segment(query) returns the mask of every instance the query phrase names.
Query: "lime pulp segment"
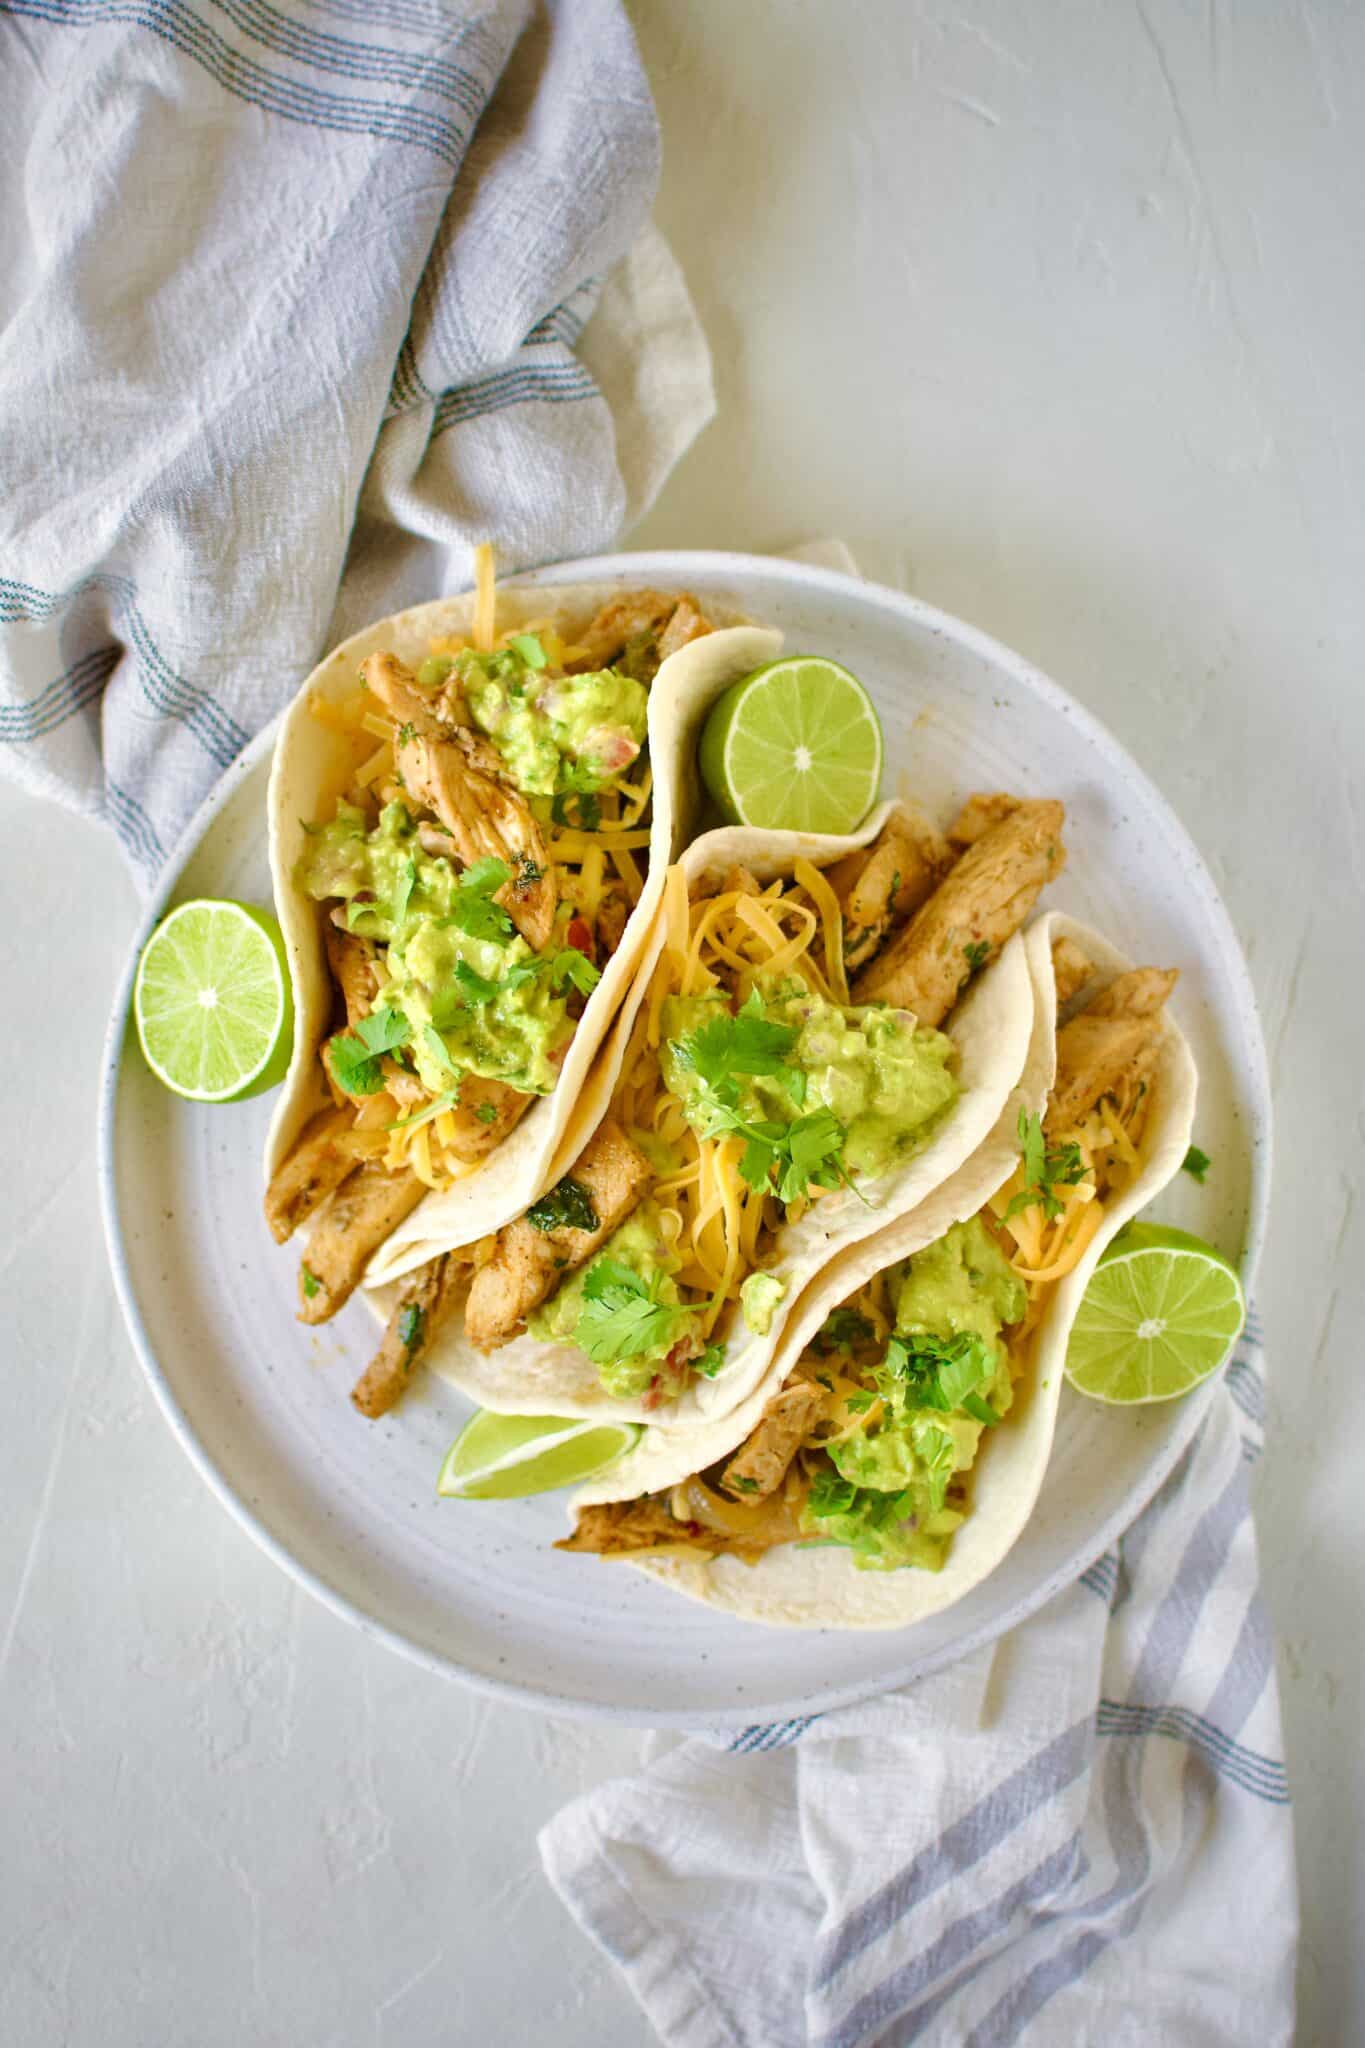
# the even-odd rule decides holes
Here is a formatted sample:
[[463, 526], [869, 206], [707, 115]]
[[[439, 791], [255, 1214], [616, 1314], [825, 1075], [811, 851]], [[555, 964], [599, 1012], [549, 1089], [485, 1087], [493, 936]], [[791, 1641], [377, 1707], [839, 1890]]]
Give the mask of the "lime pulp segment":
[[794, 656], [772, 663], [727, 690], [709, 714], [700, 755], [703, 776], [713, 797], [731, 821], [768, 830], [788, 829], [834, 834], [854, 830], [875, 801], [882, 775], [883, 741], [878, 715], [861, 683], [839, 664], [815, 656]]
[[1205, 1380], [1224, 1363], [1244, 1324], [1245, 1302], [1236, 1272], [1217, 1251], [1183, 1232], [1135, 1224], [1095, 1268], [1069, 1338], [1066, 1375], [1082, 1393], [1114, 1404], [1143, 1404], [1175, 1399]]
[[292, 1021], [292, 1005], [278, 925], [270, 914], [238, 903], [197, 900], [176, 907], [153, 933], [140, 958], [134, 989], [134, 1013], [142, 1049], [153, 1071], [174, 1092], [193, 1101], [213, 1102], [229, 1100], [279, 1079], [287, 1062]]
[[562, 1488], [587, 1480], [620, 1458], [637, 1441], [641, 1430], [634, 1424], [537, 1416], [510, 1416], [484, 1410], [474, 1416], [450, 1448], [438, 1478], [437, 1493], [444, 1497], [475, 1499], [509, 1499]]

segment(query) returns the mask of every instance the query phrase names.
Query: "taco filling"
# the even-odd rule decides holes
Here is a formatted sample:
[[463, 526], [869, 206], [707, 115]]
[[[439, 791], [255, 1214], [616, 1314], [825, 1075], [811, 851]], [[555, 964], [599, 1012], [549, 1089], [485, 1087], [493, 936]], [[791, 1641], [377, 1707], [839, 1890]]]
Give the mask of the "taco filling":
[[[1130, 1185], [1140, 1170], [1165, 1006], [1175, 973], [1139, 968], [1122, 974], [1058, 1029], [1056, 1080], [1043, 1118], [1019, 1112], [1019, 1165], [978, 1214], [875, 1277], [831, 1313], [738, 1451], [707, 1470], [653, 1496], [585, 1508], [561, 1548], [612, 1556], [652, 1551], [735, 1556], [752, 1564], [776, 1544], [817, 1543], [844, 1546], [857, 1570], [940, 1569], [969, 1507], [971, 1473], [983, 1440], [1009, 1413], [1053, 1291], [1101, 1228], [1106, 1203]], [[1064, 1004], [1090, 977], [1090, 964], [1070, 940], [1053, 949], [1059, 997]]]
[[[670, 869], [664, 893], [662, 948], [636, 1014], [608, 1114], [567, 1175], [520, 1218], [466, 1252], [465, 1341], [490, 1352], [524, 1336], [573, 1349], [591, 1364], [605, 1393], [653, 1412], [724, 1369], [730, 1349], [748, 1333], [766, 1337], [790, 1290], [781, 1268], [784, 1232], [836, 1192], [870, 1202], [879, 1183], [925, 1147], [959, 1096], [955, 1044], [941, 1029], [962, 993], [1024, 921], [1044, 883], [1062, 867], [1062, 805], [975, 797], [947, 839], [898, 810], [875, 844], [824, 873], [804, 859], [766, 886], [740, 866], [689, 894], [682, 869]], [[395, 1329], [428, 1284], [418, 1272], [403, 1283], [381, 1354], [395, 1357]], [[892, 975], [915, 987], [917, 1007], [871, 988], [871, 977]], [[383, 1413], [373, 1370], [365, 1378], [364, 1413]], [[386, 1381], [393, 1400], [407, 1383], [416, 1352]], [[979, 833], [971, 824], [985, 805], [997, 808]], [[851, 991], [848, 959], [863, 963]], [[438, 1329], [427, 1316], [424, 1343]]]
[[[353, 775], [329, 816], [309, 820], [293, 884], [321, 907], [334, 1013], [318, 1052], [330, 1106], [312, 1119], [270, 1180], [265, 1214], [278, 1243], [306, 1223], [313, 1225], [301, 1279], [301, 1320], [316, 1324], [337, 1313], [377, 1249], [429, 1190], [443, 1191], [478, 1168], [538, 1098], [552, 1093], [582, 1012], [642, 890], [652, 802], [647, 719], [650, 687], [664, 659], [712, 628], [692, 599], [645, 591], [612, 600], [568, 643], [547, 619], [495, 637], [489, 581], [471, 639], [439, 638], [415, 670], [382, 650], [364, 660], [349, 699], [311, 699], [311, 714], [353, 746]], [[409, 1327], [435, 1320], [441, 1299], [429, 1276], [406, 1291]]]

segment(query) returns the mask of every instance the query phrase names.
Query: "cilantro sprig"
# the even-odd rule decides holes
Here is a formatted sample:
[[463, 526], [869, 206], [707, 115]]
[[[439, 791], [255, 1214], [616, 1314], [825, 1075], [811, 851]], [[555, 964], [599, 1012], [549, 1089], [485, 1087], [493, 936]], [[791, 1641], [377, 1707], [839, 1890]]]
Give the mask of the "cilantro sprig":
[[569, 1228], [595, 1232], [601, 1223], [589, 1190], [571, 1175], [566, 1175], [526, 1211], [526, 1219], [537, 1231], [546, 1232]]
[[1056, 1149], [1047, 1149], [1040, 1116], [1020, 1109], [1017, 1126], [1025, 1187], [1012, 1198], [1005, 1211], [1005, 1220], [1031, 1206], [1041, 1202], [1045, 1218], [1050, 1221], [1062, 1213], [1063, 1203], [1055, 1192], [1056, 1187], [1075, 1185], [1085, 1178], [1088, 1172], [1078, 1144], [1069, 1142]]
[[492, 898], [511, 879], [513, 871], [507, 863], [493, 856], [471, 863], [458, 877], [449, 915], [441, 923], [455, 928], [474, 938], [506, 945], [514, 932], [512, 918]]
[[846, 1179], [841, 1162], [847, 1130], [825, 1105], [784, 1123], [772, 1118], [747, 1118], [740, 1108], [740, 1077], [775, 1079], [797, 1108], [806, 1103], [807, 1074], [786, 1059], [800, 1034], [796, 1027], [773, 1022], [764, 1015], [761, 997], [755, 990], [736, 1016], [719, 1013], [670, 1046], [679, 1067], [696, 1075], [703, 1136], [741, 1135], [746, 1141], [738, 1169], [744, 1183], [756, 1191], [773, 1191], [786, 1206], [805, 1196], [812, 1187], [833, 1188]]
[[383, 1056], [410, 1042], [411, 1030], [407, 1018], [398, 1011], [384, 1005], [358, 1022], [353, 1033], [337, 1034], [330, 1041], [329, 1051], [331, 1068], [338, 1086], [350, 1096], [379, 1093], [384, 1084], [381, 1062]]
[[1205, 1184], [1206, 1176], [1212, 1162], [1211, 1158], [1197, 1146], [1191, 1145], [1182, 1163], [1182, 1169], [1201, 1185]]
[[901, 1391], [917, 1405], [931, 1407], [944, 1413], [960, 1410], [990, 1427], [1000, 1419], [978, 1390], [996, 1374], [994, 1350], [981, 1338], [966, 1332], [945, 1340], [931, 1334], [917, 1333], [907, 1336], [896, 1334], [889, 1340], [884, 1364], [879, 1377], [879, 1388], [885, 1395]]
[[614, 1364], [631, 1358], [664, 1357], [686, 1328], [691, 1312], [688, 1306], [661, 1301], [659, 1292], [664, 1276], [656, 1273], [648, 1282], [630, 1266], [608, 1256], [600, 1256], [587, 1268], [583, 1289], [584, 1299], [573, 1339], [596, 1364]]

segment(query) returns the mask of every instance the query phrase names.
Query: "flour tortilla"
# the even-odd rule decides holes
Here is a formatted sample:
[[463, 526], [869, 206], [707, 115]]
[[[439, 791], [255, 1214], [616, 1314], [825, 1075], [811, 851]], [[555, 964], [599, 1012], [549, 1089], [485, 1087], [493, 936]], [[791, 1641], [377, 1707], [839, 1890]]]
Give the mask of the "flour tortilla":
[[[974, 1474], [970, 1514], [955, 1535], [943, 1570], [858, 1571], [844, 1546], [780, 1545], [749, 1566], [730, 1556], [709, 1560], [683, 1554], [628, 1560], [644, 1573], [698, 1601], [767, 1625], [804, 1628], [884, 1629], [905, 1627], [950, 1607], [989, 1575], [1016, 1542], [1034, 1509], [1051, 1455], [1070, 1329], [1093, 1270], [1113, 1237], [1178, 1173], [1191, 1139], [1198, 1079], [1188, 1042], [1166, 1015], [1146, 1135], [1146, 1161], [1133, 1185], [1107, 1205], [1104, 1222], [1075, 1268], [1058, 1284], [1040, 1329], [1032, 1373], [1018, 1385], [1010, 1415], [983, 1443]], [[976, 1214], [1018, 1163], [1018, 1112], [1042, 1113], [1054, 1077], [1057, 1010], [1050, 946], [1063, 936], [1077, 943], [1098, 970], [1068, 1009], [1074, 1012], [1132, 964], [1095, 932], [1057, 912], [1031, 926], [1024, 939], [1035, 998], [1033, 1033], [1023, 1073], [994, 1129], [975, 1155], [916, 1210], [829, 1265], [791, 1318], [767, 1376], [750, 1398], [705, 1431], [649, 1430], [629, 1457], [575, 1495], [570, 1507], [631, 1498], [675, 1484], [726, 1455], [744, 1440], [831, 1310], [883, 1269], [927, 1247], [953, 1224]]]
[[[370, 1261], [369, 1282], [393, 1279], [456, 1245], [472, 1242], [522, 1212], [547, 1185], [567, 1126], [580, 1115], [595, 1056], [632, 984], [661, 897], [666, 868], [693, 828], [700, 799], [694, 761], [699, 722], [726, 685], [778, 656], [782, 635], [763, 627], [732, 623], [739, 615], [712, 607], [722, 629], [689, 644], [662, 664], [649, 692], [649, 742], [653, 779], [651, 835], [644, 891], [578, 1023], [553, 1094], [538, 1100], [476, 1173], [444, 1194], [430, 1194]], [[354, 771], [350, 746], [310, 714], [310, 700], [337, 701], [353, 692], [360, 663], [374, 651], [390, 650], [411, 667], [427, 657], [433, 637], [471, 634], [476, 597], [469, 593], [428, 603], [380, 621], [340, 645], [313, 671], [285, 715], [275, 749], [268, 799], [271, 869], [293, 990], [295, 1022], [291, 1062], [267, 1136], [265, 1170], [268, 1181], [310, 1118], [328, 1100], [316, 1051], [331, 1016], [332, 988], [322, 939], [323, 908], [298, 890], [292, 877], [307, 842], [303, 823], [328, 818]], [[500, 585], [496, 598], [499, 631], [548, 615], [567, 640], [606, 603], [624, 593], [617, 583], [545, 589]]]
[[[714, 1379], [697, 1379], [669, 1410], [669, 1428], [689, 1433], [716, 1423], [771, 1379], [772, 1363], [794, 1309], [828, 1264], [917, 1206], [972, 1156], [995, 1125], [1025, 1062], [1033, 1019], [1033, 994], [1023, 941], [1016, 936], [978, 980], [944, 1027], [957, 1045], [959, 1096], [922, 1151], [880, 1180], [823, 1195], [801, 1220], [779, 1232], [776, 1254], [764, 1268], [788, 1283], [767, 1334], [752, 1334], [737, 1314], [727, 1334], [727, 1363]], [[575, 1347], [539, 1342], [527, 1335], [486, 1355], [475, 1350], [453, 1322], [428, 1352], [428, 1363], [475, 1402], [501, 1412], [648, 1421], [661, 1411], [607, 1394], [590, 1359]], [[839, 838], [728, 827], [704, 835], [685, 851], [680, 863], [689, 883], [718, 887], [731, 864], [743, 863], [762, 883], [789, 873], [798, 858], [824, 868], [877, 836], [893, 807], [885, 804], [872, 814], [857, 834]], [[557, 1170], [567, 1170], [606, 1107], [619, 1072], [634, 1014], [643, 998], [666, 936], [662, 914], [647, 945], [634, 987], [592, 1080], [593, 1119], [577, 1123]]]

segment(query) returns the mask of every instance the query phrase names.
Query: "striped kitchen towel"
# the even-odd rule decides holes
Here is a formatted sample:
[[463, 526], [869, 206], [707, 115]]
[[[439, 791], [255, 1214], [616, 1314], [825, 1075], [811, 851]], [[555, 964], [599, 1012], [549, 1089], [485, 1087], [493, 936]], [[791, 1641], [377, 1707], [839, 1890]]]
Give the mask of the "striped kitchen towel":
[[472, 544], [493, 537], [504, 570], [609, 547], [713, 410], [708, 354], [675, 264], [647, 223], [659, 162], [655, 116], [621, 1], [616, 0], [0, 0], [0, 116], [11, 145], [0, 158], [0, 377], [5, 489], [0, 496], [0, 764], [27, 786], [109, 820], [146, 883], [219, 773], [290, 695], [329, 641], [386, 610], [469, 584]]
[[1200, 2044], [1198, 2048], [1271, 2048], [1292, 2038], [1297, 1909], [1289, 1801], [1269, 1632], [1259, 1597], [1246, 1472], [1262, 1446], [1263, 1386], [1257, 1341], [1249, 1333], [1232, 1361], [1205, 1425], [1167, 1483], [1117, 1546], [1011, 1635], [893, 1696], [807, 1720], [682, 1742], [635, 1777], [604, 1785], [558, 1814], [540, 1838], [546, 1872], [572, 1913], [619, 1968], [661, 2037], [674, 2048], [849, 2048], [925, 2041], [937, 2048], [1073, 2048]]

